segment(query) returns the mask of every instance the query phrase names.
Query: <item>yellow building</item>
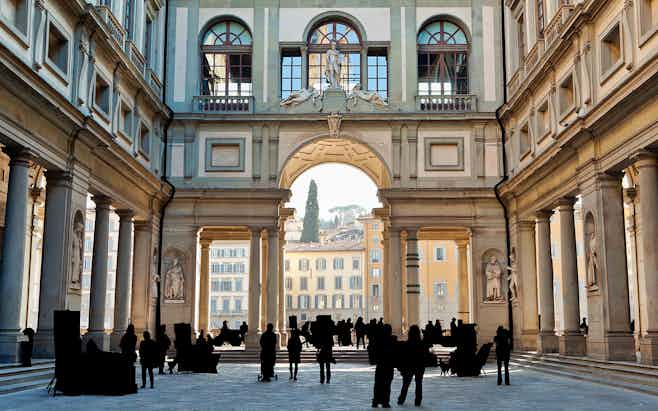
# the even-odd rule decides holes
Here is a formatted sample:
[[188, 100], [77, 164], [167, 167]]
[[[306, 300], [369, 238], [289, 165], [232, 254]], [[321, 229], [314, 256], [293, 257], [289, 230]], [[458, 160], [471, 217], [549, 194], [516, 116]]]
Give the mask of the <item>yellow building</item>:
[[458, 258], [456, 245], [454, 241], [436, 240], [420, 240], [418, 246], [420, 263], [419, 268], [420, 291], [419, 322], [421, 326], [430, 321], [440, 320], [445, 328], [453, 317], [457, 317], [458, 297], [457, 264]]
[[383, 317], [383, 269], [384, 263], [383, 240], [383, 226], [380, 220], [370, 216], [359, 217], [358, 221], [363, 225], [363, 243], [365, 251], [364, 272], [367, 278], [363, 289], [365, 305], [364, 310], [366, 319]]

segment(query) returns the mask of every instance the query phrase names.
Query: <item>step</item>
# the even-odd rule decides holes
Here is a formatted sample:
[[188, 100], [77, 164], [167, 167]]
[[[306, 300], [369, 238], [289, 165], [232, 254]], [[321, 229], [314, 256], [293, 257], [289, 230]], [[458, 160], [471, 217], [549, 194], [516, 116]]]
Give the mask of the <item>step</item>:
[[54, 370], [47, 370], [43, 371], [39, 371], [20, 374], [8, 376], [4, 376], [0, 377], [0, 387], [12, 384], [32, 381], [36, 379], [41, 379], [52, 378], [54, 375]]
[[13, 393], [34, 389], [45, 389], [48, 385], [52, 379], [52, 377], [49, 378], [39, 379], [26, 382], [21, 382], [12, 384], [2, 385], [0, 387], [0, 396]]
[[545, 363], [555, 363], [563, 365], [569, 365], [582, 368], [588, 368], [599, 372], [608, 373], [614, 372], [615, 373], [633, 375], [641, 377], [646, 377], [650, 379], [655, 379], [658, 386], [658, 367], [646, 366], [639, 364], [620, 362], [607, 362], [600, 360], [568, 356], [548, 355], [526, 354], [521, 355], [514, 353], [512, 358], [516, 358]]
[[0, 378], [16, 375], [24, 374], [28, 373], [44, 371], [47, 370], [54, 371], [55, 366], [54, 362], [52, 363], [45, 363], [37, 365], [33, 365], [32, 367], [16, 367], [6, 368], [0, 369]]

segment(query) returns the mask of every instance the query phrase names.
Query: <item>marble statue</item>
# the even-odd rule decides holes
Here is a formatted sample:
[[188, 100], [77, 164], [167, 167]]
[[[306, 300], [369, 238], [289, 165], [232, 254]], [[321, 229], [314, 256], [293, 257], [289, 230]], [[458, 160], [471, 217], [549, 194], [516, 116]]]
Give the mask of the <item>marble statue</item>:
[[165, 275], [165, 290], [164, 295], [166, 300], [175, 301], [184, 301], [184, 280], [183, 269], [178, 258], [173, 258], [171, 266], [167, 271]]
[[348, 105], [353, 108], [357, 103], [359, 99], [378, 107], [387, 107], [388, 105], [381, 97], [378, 93], [374, 92], [368, 91], [363, 90], [361, 84], [357, 83], [353, 88], [347, 98]]
[[511, 292], [512, 301], [513, 300], [517, 299], [519, 295], [518, 276], [516, 262], [515, 250], [513, 248], [510, 254], [510, 266], [507, 267], [509, 274], [508, 278], [509, 284], [509, 289]]
[[312, 100], [313, 105], [317, 105], [316, 104], [320, 97], [320, 93], [314, 88], [310, 87], [308, 88], [293, 92], [279, 103], [281, 107], [286, 107], [295, 106], [303, 103], [310, 99]]
[[71, 288], [78, 289], [81, 287], [81, 278], [83, 269], [84, 241], [84, 229], [85, 231], [84, 223], [78, 220], [74, 224], [71, 245]]
[[502, 269], [498, 261], [496, 256], [490, 256], [485, 268], [485, 272], [487, 283], [486, 297], [487, 301], [503, 301], [502, 284]]
[[596, 236], [594, 231], [589, 233], [588, 247], [586, 255], [587, 265], [587, 286], [593, 286], [597, 284], [598, 260], [597, 245]]
[[336, 48], [336, 44], [333, 40], [331, 43], [331, 47], [326, 53], [326, 60], [325, 75], [329, 84], [329, 88], [336, 89], [340, 89], [341, 61], [341, 56], [340, 52]]

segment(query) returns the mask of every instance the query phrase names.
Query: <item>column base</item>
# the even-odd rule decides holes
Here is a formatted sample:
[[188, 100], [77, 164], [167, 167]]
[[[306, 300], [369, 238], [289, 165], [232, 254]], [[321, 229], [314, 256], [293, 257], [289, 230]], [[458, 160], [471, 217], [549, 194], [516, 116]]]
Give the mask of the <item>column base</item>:
[[634, 338], [630, 332], [624, 333], [606, 333], [601, 341], [591, 337], [587, 337], [587, 355], [593, 358], [608, 361], [636, 361], [636, 355]]
[[34, 337], [34, 341], [33, 358], [55, 358], [54, 334], [53, 330], [38, 330]]
[[538, 336], [538, 330], [522, 330], [521, 332], [520, 339], [517, 344], [516, 342], [514, 346], [526, 351], [533, 351], [537, 350]]
[[120, 346], [120, 342], [122, 337], [125, 333], [125, 331], [115, 330], [109, 336], [109, 347], [110, 351], [115, 352], [121, 352]]
[[658, 365], [658, 333], [652, 333], [640, 337], [640, 343], [641, 363], [651, 365]]
[[20, 342], [24, 340], [24, 336], [20, 332], [12, 331], [2, 331], [0, 334], [0, 363], [17, 363], [20, 359]]
[[579, 333], [574, 332], [570, 333], [566, 333], [558, 337], [559, 345], [559, 352], [561, 355], [574, 356], [582, 356], [586, 355], [586, 341], [584, 336]]
[[546, 332], [540, 332], [537, 339], [537, 349], [538, 353], [555, 353], [559, 351], [559, 347], [558, 336], [553, 332], [544, 331]]
[[245, 350], [248, 351], [260, 350], [260, 337], [261, 333], [250, 333], [246, 335], [245, 340]]
[[100, 350], [105, 351], [109, 351], [110, 347], [110, 336], [103, 331], [88, 331], [82, 338], [83, 347], [82, 348], [85, 352], [87, 344], [90, 339], [94, 341]]

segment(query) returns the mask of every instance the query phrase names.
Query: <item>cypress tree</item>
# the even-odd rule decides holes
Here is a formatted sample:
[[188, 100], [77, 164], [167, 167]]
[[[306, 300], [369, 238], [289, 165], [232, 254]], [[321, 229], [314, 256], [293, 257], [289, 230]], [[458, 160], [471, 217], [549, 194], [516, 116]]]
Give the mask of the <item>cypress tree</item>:
[[317, 196], [317, 186], [314, 180], [311, 180], [307, 197], [302, 233], [300, 241], [303, 242], [319, 242], [319, 208]]

